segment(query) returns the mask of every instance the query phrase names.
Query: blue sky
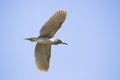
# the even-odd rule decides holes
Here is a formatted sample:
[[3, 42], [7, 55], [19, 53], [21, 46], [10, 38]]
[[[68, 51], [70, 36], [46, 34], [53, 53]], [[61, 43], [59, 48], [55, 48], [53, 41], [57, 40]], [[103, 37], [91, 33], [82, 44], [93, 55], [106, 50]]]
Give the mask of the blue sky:
[[[1, 35], [0, 42], [1, 46], [0, 47], [0, 64], [1, 62], [0, 69], [0, 80], [120, 80], [120, 1], [118, 0], [74, 0], [69, 1], [59, 0], [60, 1], [54, 0], [51, 1], [49, 0], [0, 0], [0, 37]], [[37, 43], [32, 43], [23, 39], [29, 37], [34, 37], [39, 35], [39, 31], [43, 24], [48, 20], [51, 15], [59, 9], [65, 9], [68, 13], [66, 20], [61, 29], [56, 33], [55, 37], [59, 38], [70, 45], [64, 45], [52, 46], [51, 57], [51, 61], [49, 71], [46, 73], [39, 71], [36, 67], [34, 60], [34, 48]]]

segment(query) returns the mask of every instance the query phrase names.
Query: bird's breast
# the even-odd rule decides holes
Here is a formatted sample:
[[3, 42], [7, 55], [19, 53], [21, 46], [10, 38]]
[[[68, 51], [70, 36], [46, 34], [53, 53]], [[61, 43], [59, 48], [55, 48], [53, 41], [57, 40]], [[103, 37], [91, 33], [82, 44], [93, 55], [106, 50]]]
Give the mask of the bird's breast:
[[36, 41], [39, 43], [46, 44], [52, 44], [52, 42], [48, 39], [50, 38], [40, 38]]

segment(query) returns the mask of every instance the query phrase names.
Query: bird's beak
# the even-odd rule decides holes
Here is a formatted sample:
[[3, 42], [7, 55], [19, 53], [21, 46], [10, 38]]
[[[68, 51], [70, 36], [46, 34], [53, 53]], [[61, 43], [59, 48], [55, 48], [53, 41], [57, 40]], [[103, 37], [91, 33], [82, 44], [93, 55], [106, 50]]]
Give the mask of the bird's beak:
[[61, 43], [67, 45], [69, 45], [67, 43], [63, 42]]

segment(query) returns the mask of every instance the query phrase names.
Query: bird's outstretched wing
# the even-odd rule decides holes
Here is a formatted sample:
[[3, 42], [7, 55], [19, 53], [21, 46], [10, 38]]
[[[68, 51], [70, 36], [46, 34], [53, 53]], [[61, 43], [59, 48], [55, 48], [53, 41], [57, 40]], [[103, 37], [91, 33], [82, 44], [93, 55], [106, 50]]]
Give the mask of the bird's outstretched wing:
[[48, 21], [45, 23], [40, 31], [40, 36], [53, 37], [57, 31], [61, 26], [62, 24], [65, 20], [67, 13], [65, 10], [60, 10], [58, 11], [50, 17]]
[[47, 44], [43, 44], [37, 43], [35, 49], [35, 61], [38, 68], [40, 70], [45, 72], [48, 71], [49, 66], [50, 62], [51, 49], [51, 45]]

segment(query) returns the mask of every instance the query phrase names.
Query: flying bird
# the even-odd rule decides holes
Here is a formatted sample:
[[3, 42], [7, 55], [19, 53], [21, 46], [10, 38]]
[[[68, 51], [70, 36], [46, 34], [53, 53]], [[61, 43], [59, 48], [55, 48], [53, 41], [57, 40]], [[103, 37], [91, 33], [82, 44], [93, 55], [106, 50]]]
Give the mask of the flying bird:
[[67, 12], [64, 10], [58, 10], [57, 12], [53, 14], [43, 26], [40, 31], [40, 35], [38, 37], [26, 38], [25, 39], [30, 41], [33, 42], [37, 42], [36, 46], [35, 47], [35, 52], [34, 56], [35, 54], [35, 58], [36, 66], [37, 66], [39, 70], [46, 72], [48, 71], [50, 63], [51, 49], [51, 45], [63, 44], [67, 45], [67, 43], [66, 43], [61, 40], [54, 37], [54, 36], [57, 31], [62, 25], [66, 18]]

